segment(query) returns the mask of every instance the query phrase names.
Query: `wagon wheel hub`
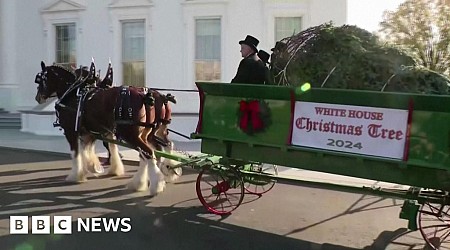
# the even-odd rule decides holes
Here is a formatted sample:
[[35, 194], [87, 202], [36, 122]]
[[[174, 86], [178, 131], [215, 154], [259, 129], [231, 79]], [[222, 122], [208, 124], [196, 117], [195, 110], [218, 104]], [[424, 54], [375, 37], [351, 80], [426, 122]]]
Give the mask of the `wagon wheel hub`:
[[221, 182], [216, 185], [212, 187], [212, 193], [214, 194], [218, 194], [223, 193], [229, 190], [230, 189], [230, 185], [228, 181], [223, 181]]

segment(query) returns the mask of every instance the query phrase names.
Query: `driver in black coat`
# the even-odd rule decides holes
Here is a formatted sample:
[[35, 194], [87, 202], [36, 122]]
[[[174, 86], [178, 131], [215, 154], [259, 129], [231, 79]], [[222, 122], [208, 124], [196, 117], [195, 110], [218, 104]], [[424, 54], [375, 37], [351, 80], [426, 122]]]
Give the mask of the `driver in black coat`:
[[257, 45], [259, 44], [259, 40], [252, 36], [247, 35], [245, 39], [238, 42], [242, 47], [240, 51], [243, 58], [240, 63], [237, 72], [236, 76], [232, 79], [231, 83], [238, 83], [259, 84], [263, 84], [267, 81], [266, 76], [264, 63], [261, 61], [257, 55], [258, 50]]

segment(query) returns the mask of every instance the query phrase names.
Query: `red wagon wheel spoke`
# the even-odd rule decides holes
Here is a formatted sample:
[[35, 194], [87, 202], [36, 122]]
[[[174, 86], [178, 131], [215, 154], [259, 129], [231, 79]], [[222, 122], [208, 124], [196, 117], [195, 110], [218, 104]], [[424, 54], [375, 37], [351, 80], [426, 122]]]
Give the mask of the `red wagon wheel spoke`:
[[448, 213], [450, 208], [449, 206], [440, 204], [433, 204], [426, 202], [419, 208], [418, 223], [419, 229], [424, 239], [429, 246], [433, 249], [450, 249], [450, 214]]
[[[447, 230], [447, 231], [444, 237], [442, 237], [440, 238], [447, 239], [450, 234], [450, 230]], [[448, 228], [447, 227], [447, 229], [448, 229]], [[446, 240], [446, 242], [447, 242], [447, 241]]]
[[[440, 207], [437, 207], [442, 205], [436, 205], [436, 206], [432, 204], [428, 203], [425, 203], [430, 209], [432, 213], [436, 213], [437, 214], [438, 212], [439, 214]], [[440, 213], [441, 214], [443, 214], [450, 218], [450, 214], [448, 212], [450, 209], [450, 205], [446, 210], [446, 211], [445, 213], [443, 208], [441, 212]]]
[[[257, 165], [253, 164], [252, 165], [244, 166], [244, 171], [250, 172], [250, 175], [243, 174], [244, 188], [248, 193], [260, 195], [265, 193], [271, 190], [274, 186], [276, 182], [275, 178], [271, 178], [271, 176], [278, 176], [278, 171], [277, 166], [272, 164], [261, 164]], [[254, 175], [252, 174], [263, 174], [261, 175]]]
[[[219, 180], [217, 179], [213, 180], [212, 182], [210, 181], [205, 180], [205, 184], [207, 184], [211, 187], [212, 187], [216, 186], [219, 182]], [[215, 176], [210, 176], [213, 177]]]
[[[427, 236], [431, 236], [436, 237], [441, 232], [446, 231], [448, 232], [446, 236], [448, 236], [448, 233], [450, 233], [449, 228], [442, 225], [431, 225], [433, 226], [428, 226], [424, 227], [425, 229], [428, 228], [439, 228], [441, 229], [437, 229], [433, 232], [427, 233], [424, 234]], [[441, 236], [440, 238], [442, 238]], [[443, 228], [440, 228], [441, 227]]]
[[240, 175], [233, 169], [220, 166], [209, 166], [202, 170], [197, 178], [196, 186], [197, 196], [204, 207], [210, 212], [221, 215], [230, 213], [238, 207], [242, 202], [244, 194], [244, 189]]
[[443, 225], [435, 225], [431, 226], [423, 227], [421, 230], [425, 231], [432, 230], [432, 232], [422, 234], [425, 240], [429, 246], [434, 248], [435, 249], [450, 249], [450, 241], [449, 234], [450, 236], [450, 231], [448, 227]]

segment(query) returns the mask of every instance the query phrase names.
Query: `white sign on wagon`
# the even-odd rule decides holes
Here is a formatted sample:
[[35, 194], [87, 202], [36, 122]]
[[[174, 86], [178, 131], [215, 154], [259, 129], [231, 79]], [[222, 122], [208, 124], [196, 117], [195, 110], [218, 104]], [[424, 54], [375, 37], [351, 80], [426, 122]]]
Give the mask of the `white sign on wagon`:
[[369, 107], [320, 103], [306, 102], [296, 102], [295, 105], [291, 144], [294, 145], [347, 152], [368, 155], [399, 159], [403, 159], [407, 130], [408, 110], [393, 109]]

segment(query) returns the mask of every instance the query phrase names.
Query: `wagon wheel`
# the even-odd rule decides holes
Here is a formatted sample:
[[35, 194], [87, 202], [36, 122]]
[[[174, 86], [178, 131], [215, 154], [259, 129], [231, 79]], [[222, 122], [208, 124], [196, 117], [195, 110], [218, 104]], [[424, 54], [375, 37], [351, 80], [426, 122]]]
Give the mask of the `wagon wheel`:
[[422, 204], [419, 210], [418, 222], [419, 229], [424, 239], [427, 243], [432, 249], [450, 249], [450, 206], [441, 204], [434, 204], [426, 202]]
[[213, 165], [204, 167], [197, 177], [196, 188], [197, 196], [204, 207], [209, 211], [215, 214], [222, 215], [229, 214], [241, 204], [244, 197], [244, 189], [240, 175], [235, 169], [219, 165]]
[[[248, 193], [260, 195], [265, 193], [269, 191], [275, 186], [276, 180], [270, 176], [278, 176], [278, 169], [276, 165], [270, 164], [252, 164], [244, 166], [243, 171], [244, 169], [243, 177], [244, 187]], [[245, 172], [249, 172], [249, 174], [245, 174]]]

